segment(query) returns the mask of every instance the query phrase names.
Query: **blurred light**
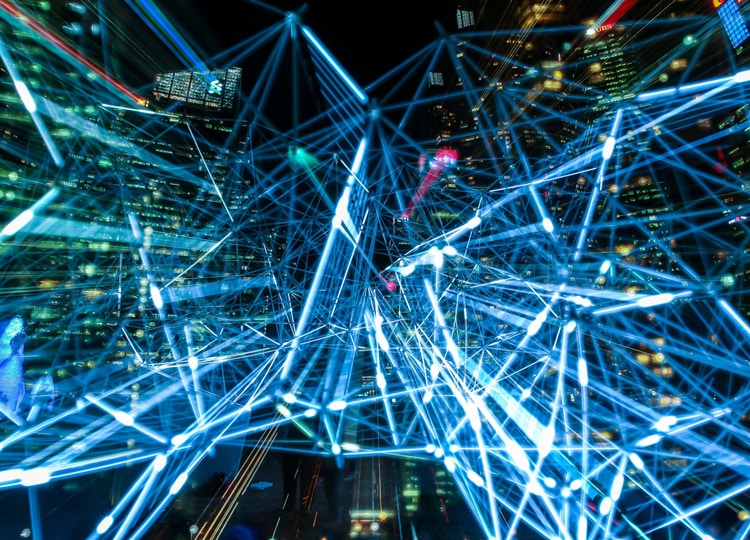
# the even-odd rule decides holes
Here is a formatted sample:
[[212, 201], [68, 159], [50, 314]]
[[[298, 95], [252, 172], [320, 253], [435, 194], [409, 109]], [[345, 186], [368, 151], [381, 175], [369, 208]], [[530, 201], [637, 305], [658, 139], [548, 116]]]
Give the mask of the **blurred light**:
[[577, 533], [577, 540], [586, 540], [587, 536], [587, 520], [585, 515], [581, 515], [578, 520]]
[[96, 532], [99, 534], [103, 534], [107, 532], [112, 525], [114, 520], [112, 515], [109, 515], [102, 519], [99, 523], [96, 528]]
[[153, 462], [153, 468], [155, 472], [159, 472], [163, 470], [166, 465], [167, 461], [167, 457], [163, 454], [158, 454], [160, 455], [157, 455]]
[[177, 478], [171, 486], [168, 492], [172, 495], [176, 495], [182, 488], [187, 480], [188, 476], [188, 472], [182, 472]]
[[603, 158], [606, 160], [610, 159], [613, 153], [615, 147], [616, 141], [613, 136], [608, 136], [605, 142], [602, 153]]
[[618, 471], [617, 475], [615, 477], [611, 488], [610, 495], [611, 499], [614, 501], [618, 501], [621, 495], [624, 482], [624, 476], [622, 471]]
[[119, 410], [114, 412], [114, 416], [117, 421], [126, 426], [134, 426], [134, 418], [128, 413]]
[[187, 435], [183, 434], [179, 434], [174, 436], [173, 436], [171, 440], [171, 444], [175, 447], [180, 447], [187, 439]]
[[674, 299], [674, 295], [670, 293], [663, 293], [639, 298], [636, 303], [640, 307], [651, 307], [664, 304], [670, 303]]
[[332, 411], [340, 411], [345, 410], [348, 404], [345, 400], [334, 400], [328, 404], [328, 409]]
[[163, 300], [160, 292], [158, 288], [155, 284], [150, 284], [150, 291], [153, 302], [156, 309], [161, 309], [163, 306]]
[[15, 80], [14, 83], [17, 91], [25, 107], [29, 113], [35, 113], [37, 109], [35, 101], [28, 88], [24, 82], [20, 80]]
[[668, 432], [671, 427], [676, 424], [678, 420], [675, 416], [669, 415], [670, 416], [665, 416], [660, 419], [655, 423], [654, 428], [658, 431], [664, 433]]
[[20, 230], [25, 226], [32, 220], [34, 216], [34, 212], [31, 210], [25, 210], [14, 219], [0, 231], [0, 236], [11, 236]]
[[588, 379], [587, 364], [584, 358], [581, 356], [578, 360], [578, 367], [579, 383], [581, 387], [585, 388], [588, 384]]
[[467, 472], [467, 476], [469, 480], [477, 486], [480, 487], [484, 487], [485, 483], [483, 478], [478, 474], [472, 470], [468, 470]]
[[646, 447], [651, 446], [661, 441], [663, 437], [659, 434], [653, 434], [643, 438], [636, 443], [636, 447], [642, 448]]
[[628, 456], [632, 464], [639, 470], [643, 470], [644, 468], [644, 464], [642, 460], [638, 454], [631, 452]]
[[20, 478], [20, 483], [24, 486], [29, 487], [48, 483], [51, 477], [48, 469], [44, 467], [40, 467], [38, 468], [22, 471]]

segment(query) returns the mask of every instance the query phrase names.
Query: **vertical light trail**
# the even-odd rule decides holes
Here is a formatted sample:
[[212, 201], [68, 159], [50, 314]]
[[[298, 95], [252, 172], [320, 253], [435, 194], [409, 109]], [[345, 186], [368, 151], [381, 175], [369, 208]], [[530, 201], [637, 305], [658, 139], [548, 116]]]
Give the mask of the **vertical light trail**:
[[[31, 117], [37, 130], [42, 138], [47, 149], [54, 162], [57, 167], [63, 167], [64, 160], [40, 114], [35, 99], [25, 83], [20, 76], [10, 55], [5, 45], [4, 41], [0, 38], [0, 57], [5, 67], [13, 82], [17, 92], [24, 106]], [[1, 3], [0, 7], [4, 7]]]
[[349, 216], [348, 205], [350, 194], [354, 184], [354, 178], [358, 173], [363, 161], [368, 142], [363, 138], [360, 142], [352, 164], [351, 173], [337, 205], [336, 213], [332, 221], [332, 227], [327, 239], [311, 285], [296, 328], [294, 337], [290, 345], [290, 349], [280, 371], [281, 380], [287, 379], [299, 346], [301, 336], [306, 332], [308, 319], [317, 300], [317, 295], [328, 265], [328, 261], [332, 254], [337, 236], [338, 226], [343, 222], [348, 225], [351, 220], [345, 221], [344, 216]]

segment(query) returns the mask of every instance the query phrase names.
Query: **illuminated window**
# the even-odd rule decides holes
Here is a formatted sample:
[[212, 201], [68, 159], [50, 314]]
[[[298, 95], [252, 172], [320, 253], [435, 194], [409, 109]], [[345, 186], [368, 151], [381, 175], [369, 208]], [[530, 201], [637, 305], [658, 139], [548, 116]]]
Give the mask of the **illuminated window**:
[[444, 86], [443, 74], [440, 72], [430, 72], [428, 76], [429, 86]]
[[750, 32], [740, 11], [739, 3], [734, 1], [726, 1], [718, 7], [717, 11], [721, 19], [728, 37], [732, 43], [733, 47], [737, 48], [750, 36]]
[[472, 11], [459, 9], [456, 13], [457, 19], [457, 28], [460, 29], [470, 26], [474, 26], [474, 15]]

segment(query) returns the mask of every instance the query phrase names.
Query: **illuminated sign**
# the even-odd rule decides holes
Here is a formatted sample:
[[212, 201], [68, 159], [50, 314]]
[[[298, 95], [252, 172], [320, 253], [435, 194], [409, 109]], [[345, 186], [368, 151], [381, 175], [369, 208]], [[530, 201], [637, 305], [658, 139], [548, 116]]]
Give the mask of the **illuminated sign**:
[[740, 11], [739, 2], [720, 0], [712, 0], [714, 7], [718, 7], [717, 12], [724, 26], [726, 33], [735, 49], [736, 49], [750, 37], [750, 31]]

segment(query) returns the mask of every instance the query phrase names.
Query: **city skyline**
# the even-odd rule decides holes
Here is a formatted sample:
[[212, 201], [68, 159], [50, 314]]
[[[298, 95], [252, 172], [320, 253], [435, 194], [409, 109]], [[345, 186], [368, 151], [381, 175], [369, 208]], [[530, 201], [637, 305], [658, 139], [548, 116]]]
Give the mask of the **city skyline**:
[[[155, 533], [217, 539], [228, 523], [242, 523], [236, 508], [260, 500], [269, 483], [258, 471], [272, 471], [285, 452], [321, 459], [309, 486], [323, 485], [316, 507], [282, 497], [280, 477], [270, 482], [280, 506], [265, 506], [264, 536], [281, 523], [284, 535], [414, 537], [452, 515], [462, 515], [464, 534], [485, 538], [743, 538], [750, 530], [748, 423], [750, 408], [748, 249], [748, 62], [741, 45], [728, 39], [726, 20], [697, 2], [668, 2], [655, 7], [622, 1], [582, 26], [583, 2], [517, 3], [494, 25], [481, 8], [461, 15], [462, 32], [437, 33], [417, 54], [388, 34], [397, 28], [370, 21], [402, 57], [384, 70], [357, 50], [339, 51], [323, 37], [338, 20], [310, 7], [301, 18], [251, 3], [245, 8], [267, 24], [233, 46], [235, 37], [195, 37], [159, 1], [135, 0], [109, 13], [148, 29], [126, 35], [101, 13], [112, 5], [29, 2], [1, 6], [2, 46], [0, 213], [2, 320], [0, 347], [0, 502], [9, 502], [14, 536], [38, 538], [59, 526], [60, 494], [91, 509], [88, 515], [69, 513], [89, 538], [148, 538]], [[338, 483], [354, 462], [358, 480], [348, 486]], [[184, 19], [221, 26], [186, 8]], [[220, 509], [202, 497], [227, 494]], [[112, 47], [138, 35], [126, 50]]]

